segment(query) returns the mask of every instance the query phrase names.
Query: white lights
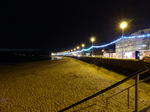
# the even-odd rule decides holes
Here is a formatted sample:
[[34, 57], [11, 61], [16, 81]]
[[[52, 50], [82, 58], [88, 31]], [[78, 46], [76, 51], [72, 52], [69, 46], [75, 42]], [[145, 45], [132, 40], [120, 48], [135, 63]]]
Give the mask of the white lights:
[[125, 21], [124, 21], [120, 24], [120, 28], [124, 29], [125, 28], [127, 27], [128, 23]]
[[[93, 46], [93, 45], [90, 47], [86, 49], [79, 50], [79, 49], [80, 48], [76, 48], [78, 49], [76, 52], [75, 49], [76, 51], [75, 47], [73, 52], [72, 50], [72, 53], [79, 53], [84, 51], [88, 51], [92, 49], [93, 48], [103, 48], [113, 44], [121, 40], [122, 38], [120, 38], [107, 44], [102, 45], [98, 46]], [[150, 37], [150, 34], [147, 34], [145, 35], [131, 36], [127, 36], [129, 37], [125, 36], [123, 38], [126, 39], [130, 39], [141, 38]], [[60, 54], [59, 52], [59, 56], [61, 54], [65, 55], [69, 54], [68, 55], [72, 54], [69, 52], [61, 52]], [[145, 46], [144, 44], [143, 47]]]
[[91, 42], [94, 42], [95, 41], [95, 37], [91, 37]]
[[[93, 48], [101, 48], [106, 47], [115, 43], [121, 40], [123, 38], [120, 38], [116, 40], [107, 44], [98, 46], [92, 46], [86, 49], [82, 49], [81, 53], [83, 51], [88, 51], [92, 49]], [[150, 34], [146, 34], [148, 35], [142, 35], [134, 36], [124, 37], [122, 37], [126, 39], [129, 38], [142, 38], [149, 37], [150, 35]]]

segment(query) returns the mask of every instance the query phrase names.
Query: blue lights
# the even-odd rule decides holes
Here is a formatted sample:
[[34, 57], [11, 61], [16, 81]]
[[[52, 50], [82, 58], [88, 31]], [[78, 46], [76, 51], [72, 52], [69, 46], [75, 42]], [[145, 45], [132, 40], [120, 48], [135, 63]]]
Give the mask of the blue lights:
[[88, 51], [92, 49], [93, 48], [102, 48], [113, 44], [121, 40], [121, 38], [120, 38], [116, 40], [107, 44], [98, 46], [91, 46], [90, 48], [86, 49], [82, 49], [81, 52], [84, 51]]
[[[106, 47], [115, 43], [121, 40], [122, 38], [120, 38], [116, 40], [107, 44], [98, 46], [92, 46], [86, 49], [82, 49], [82, 50], [76, 52], [88, 51], [92, 49], [93, 48], [101, 48]], [[150, 35], [150, 34], [145, 34], [147, 35], [143, 35], [133, 36], [128, 36], [130, 37], [125, 36], [123, 37], [124, 39], [128, 39], [131, 38], [129, 39], [142, 38], [149, 37]]]
[[[66, 55], [69, 54], [69, 55], [73, 53], [80, 53], [84, 51], [88, 51], [92, 49], [93, 48], [101, 48], [106, 47], [115, 43], [123, 39], [121, 38], [118, 39], [107, 44], [102, 45], [98, 46], [92, 46], [86, 49], [78, 50], [71, 52], [65, 52], [61, 53]], [[147, 34], [145, 35], [131, 36], [127, 36], [129, 37], [125, 36], [122, 38], [126, 39], [130, 39], [141, 38], [150, 37], [150, 34]]]

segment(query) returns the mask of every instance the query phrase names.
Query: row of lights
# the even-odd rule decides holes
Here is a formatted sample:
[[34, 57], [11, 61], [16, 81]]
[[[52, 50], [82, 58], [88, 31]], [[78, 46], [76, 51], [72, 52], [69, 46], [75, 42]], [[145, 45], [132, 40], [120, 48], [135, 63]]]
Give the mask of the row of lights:
[[[93, 42], [94, 42], [96, 38], [94, 37], [95, 36], [91, 37], [92, 46], [88, 49], [82, 49], [81, 52], [83, 51], [87, 51], [91, 49], [92, 49], [92, 56], [94, 53], [93, 52], [93, 48], [97, 48], [97, 46], [93, 46]], [[122, 28], [122, 39], [123, 41], [124, 29], [125, 28], [126, 28], [128, 24], [126, 21], [124, 21], [120, 24], [120, 28]], [[112, 42], [109, 44], [107, 44], [100, 47], [104, 47], [114, 43], [120, 40], [121, 39], [117, 39], [117, 41]], [[86, 47], [84, 46], [86, 45], [82, 44], [82, 48]], [[79, 48], [81, 47], [77, 46], [77, 49], [81, 49]], [[122, 55], [123, 53], [123, 47], [122, 49]], [[74, 48], [74, 52], [76, 49], [76, 48]], [[73, 51], [72, 49], [71, 51]], [[122, 42], [122, 44], [123, 44], [123, 43]]]
[[[98, 48], [105, 47], [114, 43], [115, 43], [121, 39], [121, 38], [120, 38], [115, 41], [111, 42], [111, 43], [99, 46], [93, 46], [93, 44], [96, 38], [93, 36], [94, 37], [90, 37], [92, 38], [90, 39], [92, 43], [92, 46], [90, 48], [86, 49], [84, 49], [85, 45], [86, 44], [83, 44], [81, 45], [83, 49], [79, 51], [80, 47], [78, 45], [76, 49], [75, 47], [73, 50], [71, 48], [71, 52], [75, 51], [74, 52], [76, 53], [84, 51], [88, 51], [92, 49], [92, 56], [94, 54], [93, 49], [94, 48]], [[121, 30], [122, 28], [122, 40], [123, 40], [124, 30], [124, 28], [126, 28], [128, 24], [126, 21], [123, 21], [120, 25]], [[123, 53], [123, 47], [122, 49], [122, 55]], [[122, 42], [123, 45], [123, 41]], [[123, 58], [123, 55], [122, 56]]]
[[122, 28], [122, 37], [114, 41], [104, 45], [98, 46], [93, 46], [93, 42], [94, 43], [96, 38], [95, 37], [91, 37], [91, 39], [90, 39], [92, 43], [92, 46], [86, 49], [84, 49], [85, 45], [85, 44], [80, 45], [82, 46], [82, 50], [78, 50], [81, 48], [78, 46], [77, 45], [77, 50], [75, 47], [73, 51], [72, 49], [71, 52], [78, 53], [79, 52], [88, 51], [92, 49], [92, 56], [94, 53], [93, 52], [93, 48], [102, 48], [108, 46], [117, 42], [121, 40], [122, 40], [122, 60], [123, 58], [123, 49], [124, 39], [129, 38], [142, 38], [150, 36], [150, 34], [144, 35], [134, 36], [124, 37], [124, 30], [128, 25], [129, 24], [125, 21], [123, 21], [120, 25], [121, 30]]
[[[71, 49], [71, 52], [76, 51], [76, 52], [80, 52], [79, 49], [80, 49], [80, 46], [77, 46], [76, 48], [74, 48], [74, 50]], [[90, 40], [91, 40], [92, 43], [92, 46], [93, 46], [93, 44], [96, 38], [93, 35]], [[82, 52], [85, 46], [85, 44], [81, 44], [82, 49], [83, 48], [81, 52]], [[93, 55], [93, 49], [92, 49], [92, 55]], [[76, 51], [77, 49], [78, 51]], [[93, 48], [93, 47], [92, 47]]]
[[[86, 49], [78, 50], [76, 52], [76, 48], [74, 51], [72, 49], [71, 51], [72, 52], [76, 53], [86, 51], [92, 50], [90, 49], [94, 48], [103, 48], [110, 45], [115, 43], [121, 40], [122, 40], [122, 38], [120, 38], [116, 40], [107, 44], [99, 46], [92, 46]], [[132, 36], [127, 37], [123, 37], [123, 39], [127, 39], [128, 38], [129, 39], [136, 38], [140, 38], [149, 37], [150, 35], [150, 34], [148, 34], [146, 35]], [[68, 54], [67, 52], [70, 52], [70, 51], [71, 50], [67, 51], [64, 51], [63, 54], [65, 54], [65, 53], [66, 52], [66, 54]], [[63, 53], [59, 53], [58, 52], [58, 56], [60, 54], [60, 55]]]

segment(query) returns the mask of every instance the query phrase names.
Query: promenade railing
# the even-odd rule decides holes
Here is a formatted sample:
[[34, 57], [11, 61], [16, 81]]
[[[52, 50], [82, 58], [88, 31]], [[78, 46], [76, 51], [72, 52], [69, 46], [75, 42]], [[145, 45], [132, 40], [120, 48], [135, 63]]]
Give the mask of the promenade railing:
[[[108, 106], [109, 101], [108, 100], [113, 97], [127, 90], [127, 106], [129, 110], [130, 106], [129, 104], [130, 100], [130, 88], [135, 86], [137, 84], [134, 84], [130, 86], [114, 94], [106, 99], [107, 103], [107, 108]], [[150, 76], [148, 76], [148, 77], [141, 80], [138, 82], [140, 83], [144, 82], [150, 79]]]
[[57, 112], [63, 112], [70, 109], [71, 108], [72, 108], [78, 105], [91, 99], [97, 96], [110, 90], [114, 88], [127, 81], [130, 79], [135, 78], [133, 77], [137, 77], [135, 79], [135, 86], [134, 84], [135, 88], [135, 112], [138, 112], [138, 106], [139, 108], [138, 104], [139, 92], [138, 93], [139, 89], [139, 81], [140, 83], [139, 79], [139, 75], [140, 75], [150, 70], [149, 69], [149, 68], [146, 67], [134, 73], [120, 81], [119, 81], [116, 83], [98, 92], [88, 97], [73, 104]]

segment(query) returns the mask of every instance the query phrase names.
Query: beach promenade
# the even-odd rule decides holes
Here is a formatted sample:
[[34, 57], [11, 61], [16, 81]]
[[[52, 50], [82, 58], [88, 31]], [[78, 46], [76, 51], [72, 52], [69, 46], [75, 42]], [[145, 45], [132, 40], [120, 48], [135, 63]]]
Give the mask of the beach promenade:
[[[124, 76], [108, 70], [102, 67], [97, 67], [75, 59], [71, 58], [64, 57], [59, 60], [50, 60], [33, 62], [21, 63], [1, 64], [0, 67], [0, 112], [56, 112], [85, 98], [109, 86], [124, 78]], [[121, 85], [111, 90], [77, 106], [71, 109], [67, 110], [67, 112], [129, 112], [127, 105], [127, 91], [126, 91], [111, 98], [107, 101], [106, 99], [112, 95], [127, 87], [131, 85], [132, 81], [131, 81]], [[144, 112], [144, 109], [146, 110], [145, 112], [150, 112], [147, 108], [149, 108], [150, 104], [150, 89], [148, 84], [142, 83], [139, 93], [139, 108]], [[130, 93], [130, 110], [134, 110], [134, 94], [134, 88], [131, 88]]]

